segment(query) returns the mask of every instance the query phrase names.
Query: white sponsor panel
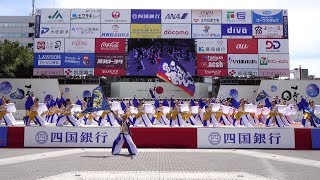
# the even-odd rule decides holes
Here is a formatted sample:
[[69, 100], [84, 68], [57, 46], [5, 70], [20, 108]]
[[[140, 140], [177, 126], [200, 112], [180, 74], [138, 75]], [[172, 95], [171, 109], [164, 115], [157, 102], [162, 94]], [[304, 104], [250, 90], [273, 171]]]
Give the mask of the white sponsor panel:
[[102, 10], [101, 11], [101, 23], [131, 23], [131, 10], [129, 9], [119, 9], [115, 10], [109, 9], [104, 9]]
[[283, 25], [253, 25], [253, 37], [256, 38], [283, 38]]
[[101, 38], [130, 38], [130, 24], [101, 24]]
[[198, 148], [256, 148], [254, 149], [263, 148], [286, 148], [290, 149], [295, 147], [294, 128], [285, 129], [287, 128], [258, 128], [260, 129], [252, 128], [240, 128], [234, 127], [231, 132], [229, 128], [197, 128], [197, 136]]
[[247, 68], [251, 69], [258, 68], [258, 54], [228, 54], [228, 68]]
[[64, 39], [62, 38], [35, 38], [34, 47], [34, 52], [37, 53], [60, 53], [65, 51], [65, 46]]
[[191, 23], [191, 10], [185, 9], [165, 9], [161, 10], [161, 23]]
[[196, 38], [213, 39], [217, 39], [221, 38], [221, 25], [217, 25], [201, 24], [193, 24], [192, 27], [192, 38]]
[[227, 39], [197, 39], [197, 53], [202, 54], [226, 54], [227, 52]]
[[41, 9], [36, 11], [40, 16], [41, 14], [41, 23], [55, 23], [53, 24], [62, 23], [70, 23], [70, 9]]
[[161, 38], [178, 38], [176, 39], [182, 38], [180, 39], [187, 38], [191, 38], [191, 24], [162, 24], [161, 31]]
[[67, 76], [81, 76], [94, 75], [94, 68], [64, 68], [64, 75]]
[[221, 10], [214, 10], [204, 9], [202, 10], [192, 10], [192, 23], [195, 24], [221, 24]]
[[100, 24], [71, 24], [70, 35], [70, 37], [79, 38], [99, 38], [100, 36]]
[[252, 24], [252, 11], [250, 10], [222, 10], [222, 24]]
[[57, 66], [61, 66], [61, 60], [38, 60], [38, 66], [55, 66], [56, 67]]
[[94, 53], [95, 51], [95, 39], [91, 38], [84, 39], [72, 38], [69, 38], [65, 39], [65, 52], [68, 53]]
[[259, 54], [259, 68], [262, 69], [289, 69], [290, 65], [289, 54]]
[[101, 11], [100, 9], [72, 9], [70, 19], [71, 19], [71, 23], [100, 23]]
[[259, 53], [264, 54], [262, 53], [267, 53], [274, 54], [281, 53], [288, 54], [289, 52], [289, 48], [288, 39], [259, 39], [258, 42], [258, 49]]
[[228, 68], [228, 75], [230, 76], [239, 77], [254, 76], [258, 76], [258, 68], [256, 69], [250, 69], [244, 68], [240, 69], [234, 68]]
[[119, 127], [108, 127], [86, 128], [64, 127], [56, 128], [58, 127], [48, 127], [44, 128], [34, 127], [25, 127], [24, 143], [24, 147], [112, 147], [113, 142], [119, 133]]
[[41, 24], [40, 27], [40, 38], [44, 37], [47, 38], [66, 38], [70, 36], [70, 24]]
[[232, 97], [232, 96], [238, 100], [243, 99], [241, 98], [248, 100], [250, 104], [251, 103], [255, 103], [256, 94], [259, 88], [259, 86], [249, 85], [221, 85], [219, 88], [219, 93], [218, 91], [217, 99], [226, 99]]

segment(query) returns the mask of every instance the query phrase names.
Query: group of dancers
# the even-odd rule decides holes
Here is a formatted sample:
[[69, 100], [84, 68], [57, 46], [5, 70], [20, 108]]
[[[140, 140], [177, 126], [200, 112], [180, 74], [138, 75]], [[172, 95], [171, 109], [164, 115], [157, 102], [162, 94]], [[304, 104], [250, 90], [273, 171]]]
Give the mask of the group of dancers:
[[[298, 110], [303, 110], [303, 117], [301, 125], [304, 127], [320, 127], [320, 121], [316, 114], [320, 113], [320, 109], [314, 103], [311, 99], [308, 103], [304, 98], [296, 106], [291, 104], [287, 105], [285, 101], [281, 102], [278, 98], [273, 98], [270, 102], [269, 98], [265, 99], [265, 104], [259, 103], [258, 105], [250, 104], [244, 99], [238, 101], [232, 97], [227, 100], [220, 100], [216, 101], [209, 99], [204, 100], [200, 99], [196, 102], [195, 100], [185, 101], [174, 100], [174, 99], [160, 101], [155, 98], [153, 103], [147, 103], [143, 100], [139, 100], [135, 98], [130, 102], [120, 101], [106, 100], [110, 108], [105, 109], [94, 112], [84, 112], [87, 107], [87, 102], [78, 100], [74, 105], [70, 99], [62, 100], [51, 100], [45, 103], [39, 103], [39, 99], [32, 97], [28, 97], [26, 104], [27, 111], [23, 120], [26, 126], [30, 126], [34, 124], [41, 126], [45, 126], [51, 124], [58, 126], [72, 125], [73, 126], [94, 125], [103, 126], [121, 126], [122, 122], [122, 117], [126, 116], [131, 125], [136, 127], [141, 126], [151, 127], [155, 125], [175, 127], [181, 127], [198, 125], [206, 127], [215, 127], [227, 125], [232, 126], [244, 126], [248, 127], [259, 126], [274, 127], [272, 126], [282, 127], [289, 126], [295, 123], [291, 116], [296, 114]], [[12, 110], [8, 110], [9, 105], [13, 106], [9, 99], [2, 98], [0, 109], [0, 123], [4, 122], [8, 126], [16, 125], [16, 121], [12, 114]]]

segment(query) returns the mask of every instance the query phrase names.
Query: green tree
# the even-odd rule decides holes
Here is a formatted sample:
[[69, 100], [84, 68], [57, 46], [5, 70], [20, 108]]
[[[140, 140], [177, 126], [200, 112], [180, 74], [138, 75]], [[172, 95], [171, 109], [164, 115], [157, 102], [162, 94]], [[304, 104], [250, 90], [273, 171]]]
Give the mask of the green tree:
[[18, 42], [13, 42], [5, 40], [0, 42], [0, 77], [5, 78], [29, 78], [32, 76], [33, 66], [33, 54], [32, 50], [27, 47], [23, 46], [20, 46]]

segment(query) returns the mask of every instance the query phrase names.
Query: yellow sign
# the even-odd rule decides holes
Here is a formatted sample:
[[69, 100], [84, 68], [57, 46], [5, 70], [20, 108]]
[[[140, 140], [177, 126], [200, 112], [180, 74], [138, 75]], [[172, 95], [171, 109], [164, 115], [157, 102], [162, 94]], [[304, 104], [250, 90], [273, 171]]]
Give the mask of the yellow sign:
[[131, 31], [130, 29], [131, 34], [131, 38], [160, 38], [161, 36], [161, 25], [159, 24], [131, 24]]

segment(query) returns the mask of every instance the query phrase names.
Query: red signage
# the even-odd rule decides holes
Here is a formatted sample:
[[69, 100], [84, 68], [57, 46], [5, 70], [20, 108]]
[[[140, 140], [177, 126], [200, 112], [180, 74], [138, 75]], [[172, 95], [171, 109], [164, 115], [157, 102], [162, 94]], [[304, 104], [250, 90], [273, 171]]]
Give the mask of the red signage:
[[107, 68], [109, 69], [99, 68], [95, 68], [94, 71], [94, 75], [97, 76], [125, 76], [125, 70], [123, 69], [115, 69]]
[[126, 61], [126, 55], [124, 54], [96, 54], [95, 58], [96, 66], [94, 67], [101, 68], [112, 68], [125, 69]]
[[224, 77], [228, 76], [228, 69], [197, 69], [197, 75], [200, 76], [211, 76], [220, 77]]
[[96, 38], [95, 41], [95, 52], [98, 53], [109, 53], [124, 54], [126, 50], [126, 39], [106, 38]]
[[228, 54], [258, 54], [258, 40], [256, 39], [228, 39]]
[[202, 69], [227, 69], [228, 67], [227, 54], [197, 54], [197, 68]]

